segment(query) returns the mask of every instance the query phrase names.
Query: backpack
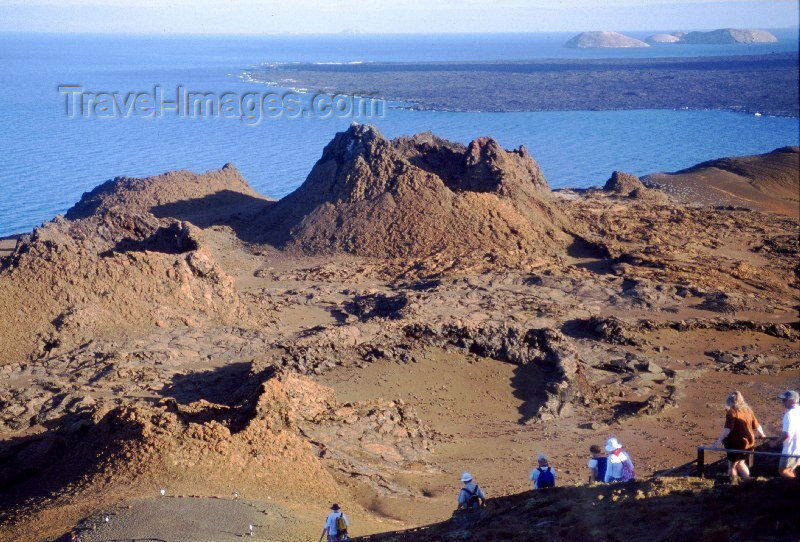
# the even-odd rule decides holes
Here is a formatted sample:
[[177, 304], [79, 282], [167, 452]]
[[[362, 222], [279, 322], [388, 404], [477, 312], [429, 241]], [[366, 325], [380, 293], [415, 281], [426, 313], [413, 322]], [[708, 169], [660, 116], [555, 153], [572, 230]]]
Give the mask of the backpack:
[[593, 459], [596, 461], [597, 479], [599, 481], [604, 481], [607, 467], [607, 457], [597, 457]]
[[622, 466], [621, 481], [626, 482], [633, 480], [635, 477], [633, 466], [631, 460], [627, 460], [623, 462]]
[[347, 524], [343, 516], [343, 513], [340, 513], [335, 521], [336, 530], [338, 535], [346, 535], [348, 528]]
[[468, 508], [472, 508], [479, 507], [479, 498], [478, 493], [479, 489], [476, 484], [474, 491], [469, 491], [466, 487], [461, 490], [466, 492], [468, 496], [464, 506]]
[[538, 467], [539, 475], [537, 479], [537, 488], [555, 487], [555, 478], [552, 470], [549, 466], [544, 468], [542, 467]]

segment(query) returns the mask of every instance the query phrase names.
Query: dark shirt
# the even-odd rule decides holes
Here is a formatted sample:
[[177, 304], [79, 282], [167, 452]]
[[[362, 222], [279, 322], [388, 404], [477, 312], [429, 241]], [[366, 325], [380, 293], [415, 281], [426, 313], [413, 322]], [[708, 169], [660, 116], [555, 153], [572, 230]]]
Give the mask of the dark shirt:
[[725, 439], [724, 443], [727, 448], [743, 450], [749, 450], [753, 449], [755, 442], [755, 432], [759, 425], [752, 411], [748, 410], [741, 410], [729, 409], [726, 415], [725, 427], [731, 430], [729, 434]]

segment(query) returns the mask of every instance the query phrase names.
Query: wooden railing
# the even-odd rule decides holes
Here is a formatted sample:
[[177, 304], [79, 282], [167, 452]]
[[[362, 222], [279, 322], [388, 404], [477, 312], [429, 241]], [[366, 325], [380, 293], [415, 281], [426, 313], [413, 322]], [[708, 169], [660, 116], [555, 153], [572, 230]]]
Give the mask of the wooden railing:
[[697, 466], [698, 476], [702, 478], [704, 476], [705, 464], [705, 452], [709, 451], [725, 453], [729, 452], [748, 455], [747, 462], [749, 467], [753, 467], [753, 460], [756, 455], [770, 457], [800, 457], [800, 455], [783, 454], [778, 452], [773, 452], [750, 450], [741, 450], [725, 448], [719, 448], [712, 446], [697, 446]]

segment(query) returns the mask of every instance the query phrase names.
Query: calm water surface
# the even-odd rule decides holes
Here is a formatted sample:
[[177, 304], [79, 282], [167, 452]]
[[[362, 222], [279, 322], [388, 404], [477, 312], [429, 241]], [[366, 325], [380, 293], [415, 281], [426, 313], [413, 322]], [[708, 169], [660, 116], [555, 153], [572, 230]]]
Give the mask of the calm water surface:
[[[0, 34], [0, 85], [5, 95], [0, 114], [0, 236], [23, 231], [68, 209], [84, 191], [116, 175], [145, 176], [173, 169], [208, 170], [232, 161], [257, 190], [272, 197], [283, 196], [301, 183], [333, 134], [346, 128], [353, 119], [328, 118], [266, 119], [254, 127], [232, 119], [182, 119], [170, 114], [162, 118], [71, 119], [65, 115], [65, 98], [56, 91], [59, 85], [75, 84], [93, 92], [140, 92], [161, 84], [169, 98], [179, 84], [203, 92], [266, 92], [265, 86], [243, 80], [241, 75], [255, 65], [272, 62], [340, 62], [382, 60], [475, 60], [756, 54], [797, 50], [796, 32], [784, 32], [778, 44], [747, 46], [664, 46], [638, 50], [582, 51], [560, 47], [571, 35], [559, 34], [432, 37], [352, 36], [243, 38], [58, 36]], [[416, 111], [389, 109], [384, 119], [371, 119], [388, 137], [428, 130], [463, 143], [485, 134], [497, 138], [506, 148], [524, 144], [541, 165], [552, 187], [597, 185], [603, 182], [614, 168], [639, 174], [677, 169], [719, 156], [765, 152], [780, 146], [798, 144], [798, 120], [715, 111], [681, 111], [659, 110], [592, 112], [472, 113]]]

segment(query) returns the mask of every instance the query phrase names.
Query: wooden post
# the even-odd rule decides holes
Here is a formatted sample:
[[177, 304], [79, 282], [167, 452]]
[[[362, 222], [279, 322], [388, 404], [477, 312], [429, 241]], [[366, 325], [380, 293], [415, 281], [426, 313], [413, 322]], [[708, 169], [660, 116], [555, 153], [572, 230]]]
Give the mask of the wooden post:
[[749, 469], [752, 469], [754, 464], [755, 453], [752, 453], [747, 455], [747, 465]]
[[701, 445], [697, 449], [697, 463], [698, 475], [700, 478], [704, 478], [704, 449]]

